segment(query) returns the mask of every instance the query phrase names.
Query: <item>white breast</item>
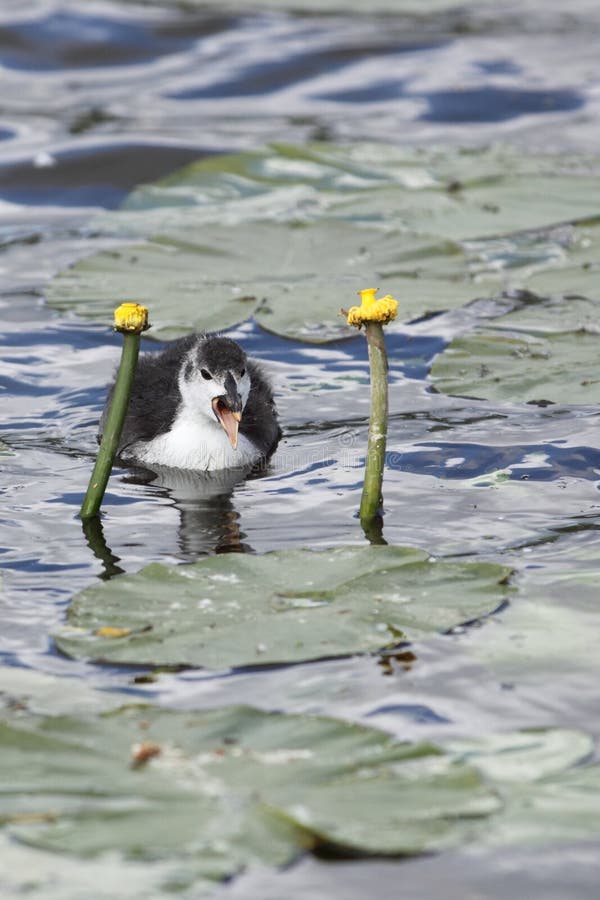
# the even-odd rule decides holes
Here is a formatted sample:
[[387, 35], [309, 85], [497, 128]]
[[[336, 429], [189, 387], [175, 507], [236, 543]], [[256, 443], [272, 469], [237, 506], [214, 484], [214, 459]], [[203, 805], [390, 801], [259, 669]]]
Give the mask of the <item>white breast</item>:
[[217, 422], [213, 422], [203, 416], [195, 418], [180, 414], [175, 421], [170, 431], [147, 442], [139, 441], [128, 448], [128, 452], [138, 460], [149, 465], [156, 465], [200, 471], [208, 471], [249, 466], [260, 460], [260, 452], [243, 434], [239, 435], [237, 448], [233, 449], [223, 428]]

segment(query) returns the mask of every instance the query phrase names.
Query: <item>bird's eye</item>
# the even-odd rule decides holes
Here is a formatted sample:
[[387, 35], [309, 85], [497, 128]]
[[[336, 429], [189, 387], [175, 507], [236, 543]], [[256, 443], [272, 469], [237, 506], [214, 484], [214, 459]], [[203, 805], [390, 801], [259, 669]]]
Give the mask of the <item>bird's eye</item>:
[[240, 372], [240, 377], [243, 377], [245, 375], [245, 371], [246, 371], [243, 367]]
[[202, 377], [206, 380], [211, 380], [212, 376], [209, 371], [203, 368], [202, 367], [201, 372]]

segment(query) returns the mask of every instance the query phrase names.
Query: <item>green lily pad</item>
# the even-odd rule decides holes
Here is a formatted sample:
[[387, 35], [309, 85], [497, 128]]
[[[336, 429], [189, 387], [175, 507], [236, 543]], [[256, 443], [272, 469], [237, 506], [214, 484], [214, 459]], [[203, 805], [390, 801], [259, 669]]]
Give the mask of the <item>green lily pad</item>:
[[471, 653], [481, 662], [492, 669], [499, 678], [530, 684], [546, 684], [549, 660], [555, 677], [561, 682], [568, 676], [572, 682], [579, 680], [583, 689], [581, 701], [585, 703], [587, 686], [600, 676], [600, 659], [597, 652], [596, 636], [600, 627], [600, 606], [597, 584], [598, 571], [600, 566], [600, 543], [594, 531], [576, 530], [565, 533], [559, 539], [532, 547], [527, 555], [528, 566], [519, 573], [516, 583], [519, 592], [518, 599], [505, 613], [502, 626], [491, 636], [484, 630], [479, 632], [477, 641], [469, 641]]
[[[174, 890], [182, 887], [176, 863], [165, 861], [150, 863], [146, 860], [121, 859], [113, 852], [108, 863], [106, 856], [93, 859], [42, 850], [12, 839], [7, 829], [0, 829], [0, 884], [4, 898], [26, 897], [30, 900], [138, 900], [142, 897], [158, 900], [172, 900]], [[215, 882], [196, 879], [193, 884], [194, 900], [215, 896]], [[180, 893], [178, 897], [190, 897]]]
[[169, 666], [205, 666], [213, 669], [292, 662], [379, 650], [488, 615], [502, 603], [510, 570], [494, 564], [432, 561], [420, 550], [384, 547], [343, 547], [327, 551], [285, 551], [256, 555], [231, 554], [212, 557], [187, 566], [152, 564], [137, 572], [86, 589], [73, 600], [68, 613], [68, 624], [55, 635], [57, 647], [68, 655], [114, 662]]
[[505, 813], [499, 816], [486, 836], [486, 843], [497, 845], [545, 845], [555, 843], [575, 843], [579, 841], [597, 841], [600, 837], [600, 814], [598, 800], [600, 789], [600, 766], [596, 764], [574, 769], [532, 785], [522, 785], [516, 790], [506, 792], [507, 807]]
[[585, 332], [596, 335], [600, 332], [600, 301], [589, 299], [583, 296], [574, 296], [567, 299], [544, 299], [534, 295], [534, 301], [526, 303], [496, 320], [498, 325], [507, 330], [524, 332], [528, 335], [541, 337], [564, 334]]
[[574, 228], [563, 232], [565, 240], [561, 252], [554, 254], [554, 262], [548, 266], [541, 266], [531, 273], [527, 280], [527, 287], [532, 291], [542, 296], [556, 298], [569, 297], [569, 303], [563, 306], [571, 306], [577, 297], [589, 299], [596, 302], [600, 301], [600, 225], [596, 221], [581, 224]]
[[5, 709], [29, 710], [36, 713], [57, 715], [65, 713], [77, 714], [86, 711], [100, 712], [116, 708], [122, 704], [122, 696], [107, 690], [96, 690], [80, 678], [72, 678], [58, 677], [33, 670], [16, 666], [2, 666], [0, 670], [0, 712]]
[[593, 752], [594, 743], [590, 736], [580, 731], [558, 728], [554, 729], [533, 729], [501, 734], [489, 735], [481, 739], [453, 740], [444, 745], [460, 760], [476, 767], [492, 782], [522, 783], [533, 782], [555, 776], [585, 760]]
[[[171, 236], [96, 254], [67, 269], [49, 287], [46, 295], [52, 306], [109, 321], [114, 305], [122, 298], [149, 306], [155, 334], [168, 339], [191, 330], [215, 331], [235, 325], [254, 314], [264, 329], [298, 340], [319, 343], [355, 335], [339, 311], [356, 303], [358, 288], [376, 284], [384, 294], [395, 290], [400, 298], [403, 318], [410, 319], [436, 309], [459, 306], [486, 290], [475, 288], [459, 249], [440, 241], [333, 220], [285, 227], [270, 222], [224, 228], [216, 225], [193, 246], [190, 233], [186, 244]], [[423, 276], [429, 265], [437, 278]]]
[[423, 298], [419, 307], [411, 308], [406, 297], [415, 296], [417, 279], [427, 257], [442, 252], [447, 282], [438, 282], [445, 305], [461, 305], [474, 294], [464, 263], [456, 264], [456, 252], [441, 242], [439, 247], [430, 240], [335, 221], [283, 228], [273, 223], [254, 223], [251, 228], [213, 226], [202, 242], [195, 245], [165, 238], [88, 257], [66, 272], [49, 287], [48, 296], [53, 305], [108, 319], [119, 296], [150, 306], [154, 328], [163, 337], [174, 337], [186, 330], [217, 330], [231, 326], [253, 315], [268, 330], [299, 340], [321, 342], [354, 335], [339, 310], [357, 302], [356, 287], [376, 283], [384, 293], [401, 283], [403, 309], [412, 317], [432, 303], [431, 288], [419, 282]]
[[179, 887], [189, 886], [199, 878], [222, 879], [251, 864], [283, 865], [307, 850], [325, 847], [333, 853], [405, 855], [453, 845], [464, 840], [465, 817], [472, 821], [498, 810], [500, 803], [475, 770], [428, 744], [401, 744], [381, 731], [327, 718], [272, 714], [241, 706], [201, 712], [171, 712], [143, 705], [92, 718], [37, 717], [15, 712], [5, 715], [0, 725], [1, 755], [0, 821], [14, 838], [40, 848], [88, 858], [111, 852], [117, 859], [144, 861], [151, 865], [175, 861]]
[[[497, 147], [468, 151], [457, 148], [421, 150], [374, 144], [337, 145], [321, 143], [307, 146], [271, 145], [263, 151], [208, 158], [190, 165], [154, 185], [139, 187], [129, 196], [120, 212], [101, 215], [97, 224], [124, 234], [171, 235], [188, 240], [191, 226], [233, 225], [269, 221], [290, 224], [335, 220], [364, 225], [390, 226], [455, 242], [514, 233], [520, 240], [525, 232], [565, 223], [594, 220], [600, 212], [595, 194], [598, 160], [580, 161], [576, 167], [563, 157], [527, 157], [509, 148]], [[555, 234], [556, 246], [564, 247], [561, 233]]]
[[573, 297], [591, 298], [595, 301], [600, 301], [600, 267], [596, 265], [566, 265], [562, 268], [545, 271], [528, 278], [527, 287], [543, 295], [557, 298], [568, 297], [570, 302]]
[[581, 332], [549, 334], [545, 338], [524, 333], [489, 329], [478, 329], [469, 335], [457, 338], [436, 358], [431, 370], [431, 379], [437, 390], [450, 395], [498, 401], [531, 402], [543, 402], [590, 405], [600, 403], [600, 335]]
[[475, 298], [493, 296], [512, 282], [519, 285], [531, 275], [570, 261], [562, 230], [547, 230], [555, 223], [587, 221], [597, 215], [595, 163], [575, 166], [568, 158], [525, 157], [502, 147], [466, 152], [459, 149], [418, 151], [371, 144], [341, 146], [322, 144], [304, 147], [272, 146], [261, 151], [206, 158], [155, 184], [136, 189], [119, 211], [97, 217], [93, 230], [121, 238], [125, 246], [93, 255], [59, 274], [48, 287], [47, 298], [53, 306], [108, 321], [116, 304], [127, 298], [149, 305], [156, 335], [169, 338], [193, 329], [223, 329], [254, 315], [265, 328], [283, 336], [319, 344], [351, 334], [338, 311], [353, 304], [358, 290], [369, 285], [398, 296], [402, 320], [461, 305]]
[[187, 330], [216, 331], [234, 326], [252, 314], [256, 306], [256, 297], [243, 294], [236, 283], [220, 285], [217, 294], [210, 274], [215, 265], [223, 272], [217, 248], [196, 248], [192, 250], [166, 243], [150, 242], [102, 252], [84, 259], [64, 273], [50, 288], [47, 295], [52, 305], [59, 309], [73, 309], [79, 314], [110, 322], [113, 309], [122, 300], [140, 303], [149, 307], [154, 332], [165, 338], [176, 337], [182, 334], [182, 312], [184, 308]]
[[580, 226], [569, 233], [570, 246], [568, 256], [563, 252], [563, 266], [551, 265], [545, 271], [532, 274], [524, 281], [528, 291], [517, 299], [513, 310], [495, 319], [493, 326], [477, 328], [470, 334], [456, 338], [435, 360], [431, 370], [431, 378], [437, 390], [451, 395], [503, 401], [595, 404], [600, 396], [600, 296], [598, 292], [598, 270], [595, 263], [600, 249], [600, 234], [597, 225]]
[[479, 839], [484, 844], [522, 846], [597, 840], [600, 836], [600, 806], [597, 799], [600, 786], [600, 764], [580, 765], [593, 751], [593, 741], [583, 733], [567, 729], [531, 730], [503, 735], [493, 735], [483, 739], [450, 742], [448, 748], [457, 754], [457, 759], [475, 766], [495, 785], [503, 801], [502, 809], [479, 830]]

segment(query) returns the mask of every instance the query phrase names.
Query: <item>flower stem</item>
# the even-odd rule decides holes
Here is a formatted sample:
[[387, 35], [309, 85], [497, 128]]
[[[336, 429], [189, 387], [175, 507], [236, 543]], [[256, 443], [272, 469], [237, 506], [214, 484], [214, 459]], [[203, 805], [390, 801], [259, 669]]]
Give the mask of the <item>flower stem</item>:
[[369, 356], [371, 388], [371, 405], [368, 440], [364, 480], [359, 514], [362, 526], [367, 532], [371, 531], [374, 520], [381, 517], [383, 500], [382, 488], [387, 432], [388, 408], [388, 363], [382, 324], [378, 322], [369, 321], [365, 323], [365, 329]]
[[101, 444], [80, 513], [81, 519], [88, 519], [97, 516], [104, 496], [118, 446], [131, 392], [140, 347], [140, 333], [124, 331], [122, 353], [114, 390], [103, 433]]

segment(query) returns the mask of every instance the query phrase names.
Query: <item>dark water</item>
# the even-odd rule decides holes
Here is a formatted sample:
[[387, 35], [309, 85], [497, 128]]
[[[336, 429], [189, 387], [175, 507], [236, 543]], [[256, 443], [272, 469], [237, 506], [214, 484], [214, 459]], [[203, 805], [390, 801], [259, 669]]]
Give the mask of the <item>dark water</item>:
[[[269, 472], [245, 482], [207, 486], [167, 473], [150, 485], [126, 470], [114, 473], [106, 499], [103, 534], [83, 534], [77, 513], [93, 461], [96, 424], [120, 343], [107, 328], [50, 311], [43, 303], [44, 286], [53, 273], [86, 252], [91, 214], [118, 206], [130, 189], [209, 153], [262, 146], [267, 141], [376, 139], [402, 144], [513, 142], [526, 151], [545, 149], [587, 153], [600, 150], [600, 73], [597, 62], [600, 10], [594, 3], [576, 2], [567, 9], [541, 2], [430, 7], [370, 15], [329, 7], [316, 15], [220, 6], [33, 0], [0, 8], [0, 261], [1, 423], [0, 475], [1, 659], [3, 666], [24, 666], [184, 708], [244, 701], [290, 711], [316, 711], [369, 721], [408, 739], [552, 725], [575, 726], [600, 737], [594, 668], [565, 652], [556, 660], [540, 651], [513, 606], [479, 630], [437, 638], [414, 650], [415, 662], [383, 670], [374, 659], [362, 658], [218, 677], [197, 671], [164, 676], [147, 688], [133, 683], [132, 673], [66, 660], [55, 653], [49, 636], [73, 594], [97, 578], [138, 569], [150, 560], [181, 561], [224, 550], [254, 551], [363, 542], [355, 515], [360, 493], [368, 407], [366, 352], [362, 338], [317, 348], [273, 337], [249, 322], [231, 332], [250, 352], [266, 360], [274, 376], [285, 436]], [[424, 548], [437, 555], [468, 555], [516, 565], [598, 552], [600, 443], [596, 409], [530, 408], [448, 398], [430, 392], [426, 376], [433, 357], [465, 322], [450, 314], [396, 329], [390, 336], [391, 412], [386, 481], [386, 539]], [[430, 897], [443, 885], [448, 897], [596, 897], [598, 872], [593, 848], [576, 846], [548, 852], [449, 854], [433, 859], [340, 866], [311, 860], [281, 874], [254, 874], [223, 891], [237, 897], [360, 897], [376, 886], [382, 896]], [[522, 659], [507, 651], [524, 640]], [[498, 473], [505, 473], [509, 490], [499, 489]]]

